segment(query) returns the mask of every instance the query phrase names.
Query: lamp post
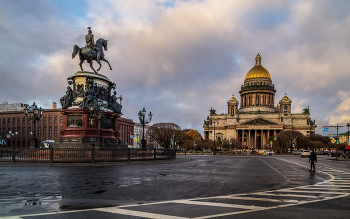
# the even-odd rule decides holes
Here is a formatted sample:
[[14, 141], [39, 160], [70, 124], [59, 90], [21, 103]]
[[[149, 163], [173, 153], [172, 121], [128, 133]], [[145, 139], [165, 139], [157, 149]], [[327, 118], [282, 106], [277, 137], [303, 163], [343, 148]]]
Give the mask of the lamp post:
[[32, 109], [33, 116], [28, 116], [29, 110], [30, 110], [27, 105], [24, 109], [24, 112], [26, 116], [28, 119], [33, 121], [33, 125], [34, 129], [33, 131], [34, 135], [34, 138], [31, 138], [30, 146], [33, 148], [38, 148], [38, 141], [36, 137], [36, 122], [40, 120], [42, 116], [43, 112], [43, 110], [40, 106], [40, 108], [36, 107], [38, 106], [34, 103], [36, 102], [33, 102]]
[[150, 113], [148, 115], [149, 119], [147, 120], [145, 119], [146, 111], [144, 107], [142, 111], [139, 111], [138, 115], [141, 125], [142, 123], [143, 128], [142, 141], [141, 139], [142, 149], [144, 150], [146, 149], [146, 145], [147, 141], [144, 138], [144, 130], [145, 124], [148, 124], [151, 120], [153, 115], [150, 110]]
[[215, 138], [216, 140], [215, 131], [215, 125], [217, 122], [217, 120], [215, 119], [211, 119], [211, 120], [214, 125], [214, 147], [213, 154], [215, 155], [216, 154], [215, 149], [216, 149]]
[[101, 129], [101, 122], [102, 118], [106, 116], [108, 109], [107, 110], [107, 105], [105, 104], [101, 101], [98, 101], [96, 105], [92, 106], [90, 106], [90, 112], [92, 117], [98, 119], [98, 136], [95, 140], [95, 147], [99, 148], [100, 147], [102, 146]]

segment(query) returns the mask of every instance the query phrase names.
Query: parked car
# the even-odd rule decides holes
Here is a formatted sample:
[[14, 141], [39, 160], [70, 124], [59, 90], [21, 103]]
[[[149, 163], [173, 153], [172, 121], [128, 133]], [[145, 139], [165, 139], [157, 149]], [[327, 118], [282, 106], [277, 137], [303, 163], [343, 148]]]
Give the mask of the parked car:
[[310, 157], [310, 151], [308, 150], [303, 150], [301, 154], [301, 158], [302, 158], [306, 156], [306, 157]]
[[292, 155], [301, 155], [301, 152], [298, 150], [294, 150], [293, 152], [292, 150]]
[[320, 155], [328, 155], [330, 152], [331, 151], [325, 150], [323, 151], [321, 151]]
[[330, 151], [332, 152], [328, 154], [328, 156], [335, 157], [335, 156], [340, 157], [343, 153], [343, 151], [341, 150], [332, 150], [334, 151]]
[[350, 152], [344, 152], [341, 156], [347, 159], [348, 158], [350, 158]]
[[263, 155], [271, 155], [274, 153], [272, 151], [268, 150], [264, 150], [262, 154]]
[[44, 140], [46, 141], [42, 141], [40, 145], [40, 148], [44, 149], [45, 148], [51, 148], [54, 142], [54, 140]]

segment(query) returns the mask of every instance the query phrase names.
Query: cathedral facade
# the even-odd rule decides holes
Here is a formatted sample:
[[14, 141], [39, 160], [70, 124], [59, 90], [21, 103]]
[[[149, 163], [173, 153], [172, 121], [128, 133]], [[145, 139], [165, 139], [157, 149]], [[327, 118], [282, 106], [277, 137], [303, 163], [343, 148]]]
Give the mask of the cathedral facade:
[[225, 139], [230, 140], [234, 139], [242, 143], [243, 147], [250, 148], [263, 149], [269, 147], [270, 143], [274, 136], [283, 131], [290, 130], [298, 131], [307, 136], [314, 134], [316, 126], [314, 121], [311, 120], [309, 109], [305, 108], [303, 113], [292, 113], [292, 101], [287, 97], [287, 93], [275, 106], [275, 95], [276, 91], [272, 83], [271, 76], [267, 69], [262, 66], [259, 52], [255, 59], [255, 65], [246, 75], [244, 83], [239, 91], [240, 95], [240, 102], [232, 95], [231, 99], [227, 102], [227, 113], [223, 114], [216, 114], [215, 110], [210, 110], [210, 114], [204, 122], [204, 138], [218, 141], [219, 142]]

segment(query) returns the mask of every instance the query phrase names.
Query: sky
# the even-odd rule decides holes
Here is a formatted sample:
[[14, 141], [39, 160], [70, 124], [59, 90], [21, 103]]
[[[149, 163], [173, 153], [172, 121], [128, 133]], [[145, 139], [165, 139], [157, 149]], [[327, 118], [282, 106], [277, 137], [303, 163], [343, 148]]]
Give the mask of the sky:
[[[259, 51], [262, 58], [262, 65], [269, 71], [276, 89], [275, 104], [286, 94], [292, 101], [292, 113], [301, 113], [303, 108], [310, 107], [311, 118], [316, 120], [316, 133], [324, 135], [335, 133], [335, 128], [324, 134], [322, 126], [350, 123], [350, 0], [247, 0], [243, 1], [227, 0], [107, 0], [103, 1], [77, 0], [2, 0], [0, 4], [0, 72], [1, 77], [0, 102], [19, 103], [35, 103], [45, 108], [51, 108], [51, 103], [56, 102], [60, 107], [59, 100], [65, 93], [67, 85], [67, 78], [80, 71], [78, 58], [72, 59], [73, 45], [84, 46], [87, 27], [91, 27], [96, 40], [100, 38], [108, 39], [108, 50], [103, 53], [114, 69], [110, 71], [106, 62], [99, 71], [115, 83], [118, 94], [123, 96], [123, 116], [138, 120], [137, 112], [144, 108], [154, 114], [151, 123], [172, 122], [180, 125], [182, 129], [196, 129], [203, 135], [203, 123], [212, 107], [219, 113], [227, 113], [227, 102], [233, 94], [239, 100], [239, 91], [247, 72], [255, 65], [255, 57]], [[84, 70], [90, 70], [89, 64], [83, 64]], [[340, 132], [348, 131], [345, 126]]]

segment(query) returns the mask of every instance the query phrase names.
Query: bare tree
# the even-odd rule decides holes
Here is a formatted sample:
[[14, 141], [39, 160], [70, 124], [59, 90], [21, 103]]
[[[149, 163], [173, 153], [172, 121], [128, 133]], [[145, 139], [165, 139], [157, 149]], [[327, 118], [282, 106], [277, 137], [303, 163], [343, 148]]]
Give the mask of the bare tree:
[[301, 133], [297, 131], [292, 131], [292, 130], [290, 131], [284, 131], [280, 132], [277, 136], [277, 140], [274, 141], [273, 146], [282, 152], [288, 152], [288, 148], [289, 146], [292, 153], [293, 148], [293, 143], [296, 143], [298, 138], [302, 138], [304, 135]]
[[155, 142], [158, 144], [162, 147], [167, 148], [171, 147], [172, 141], [175, 142], [173, 143], [178, 142], [182, 140], [183, 136], [181, 132], [181, 128], [179, 125], [172, 123], [156, 123], [149, 127], [147, 132], [146, 134], [150, 140], [151, 142]]

